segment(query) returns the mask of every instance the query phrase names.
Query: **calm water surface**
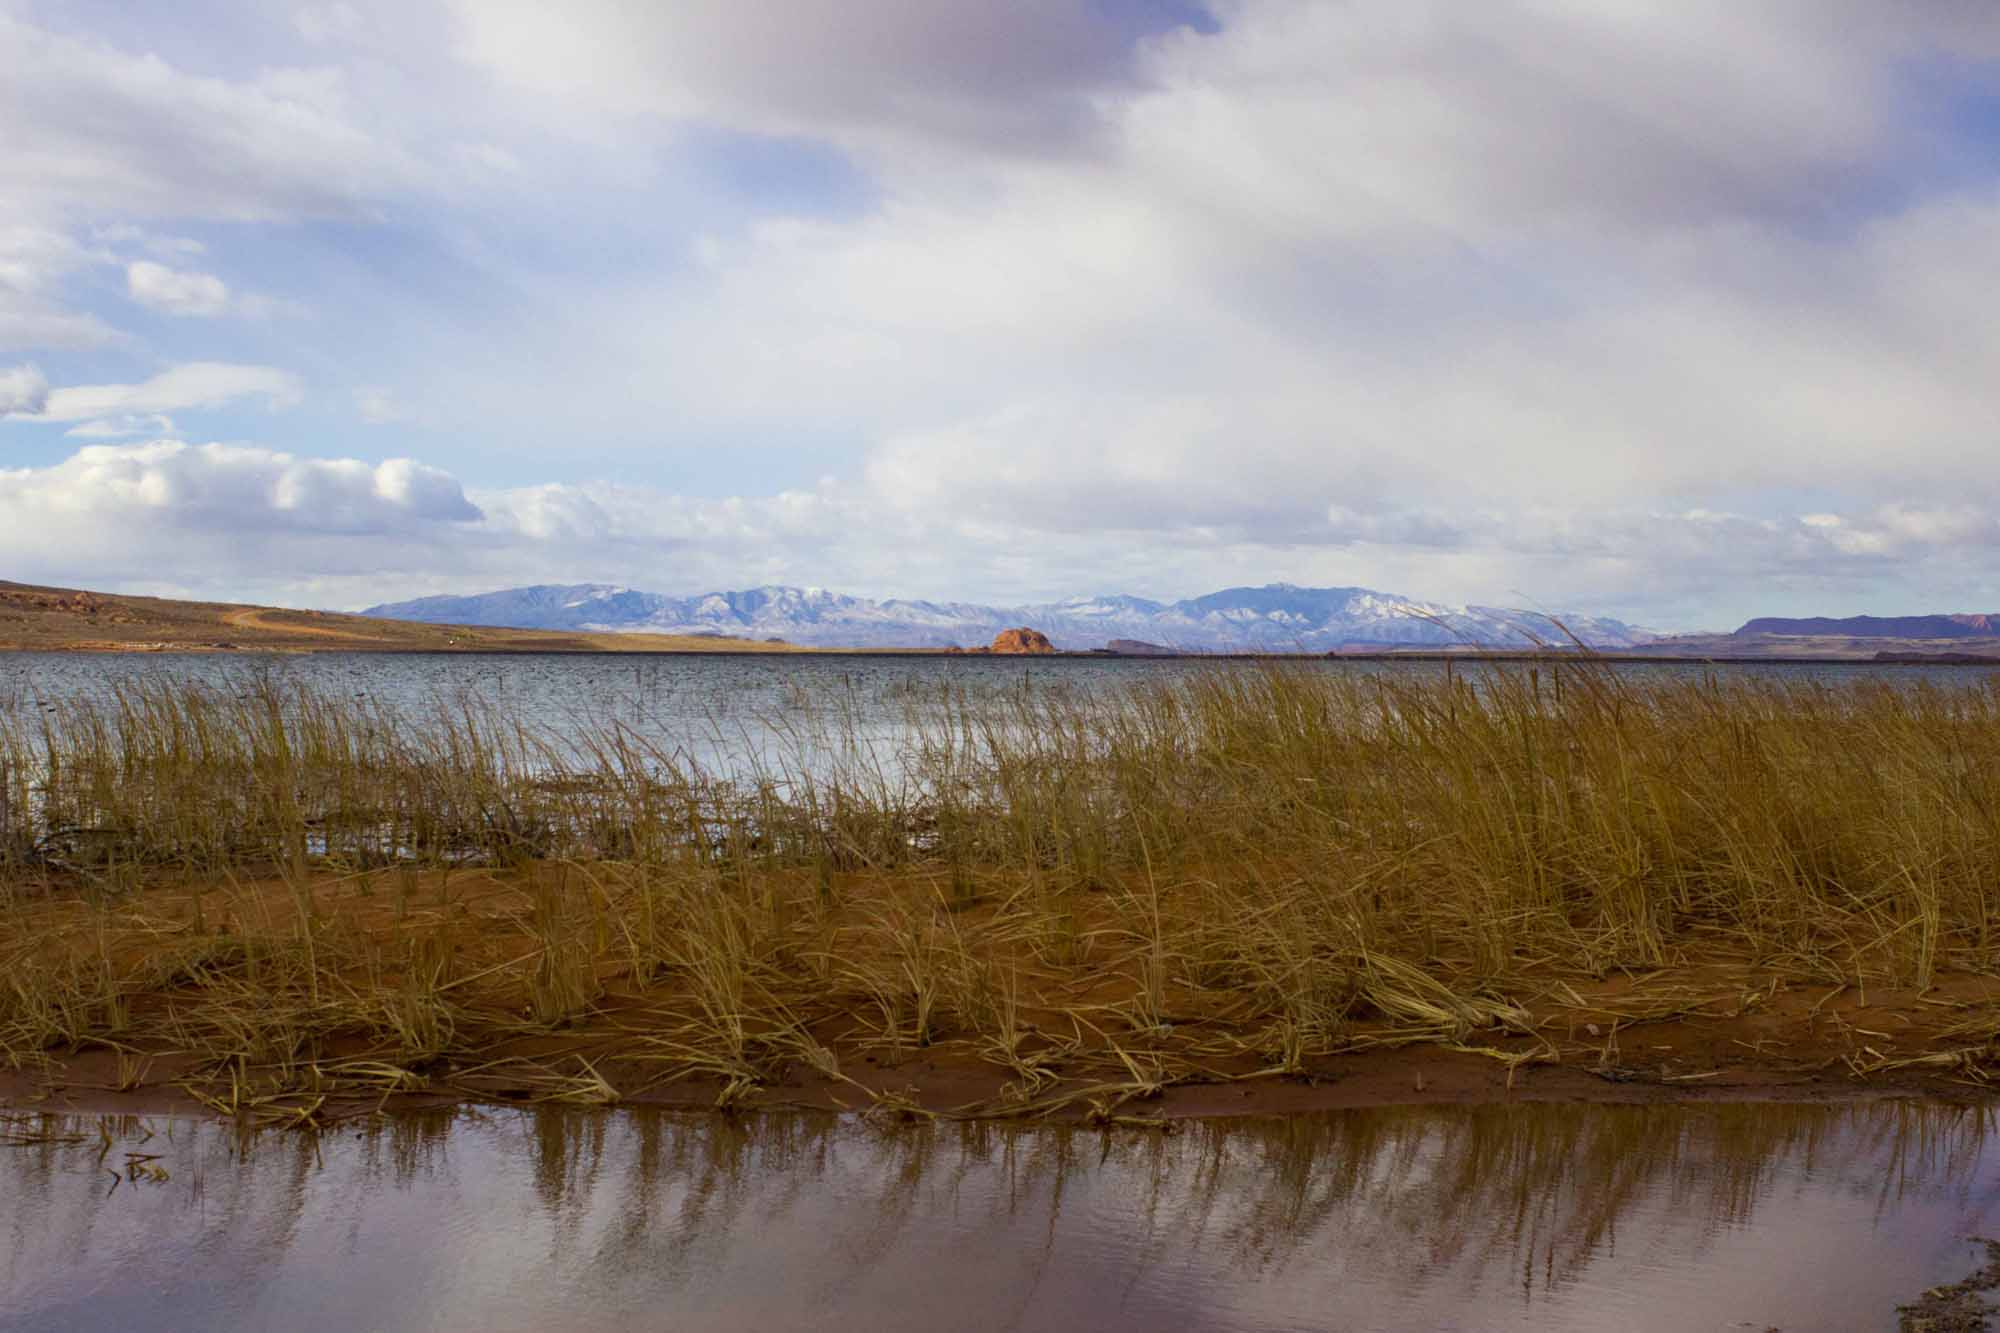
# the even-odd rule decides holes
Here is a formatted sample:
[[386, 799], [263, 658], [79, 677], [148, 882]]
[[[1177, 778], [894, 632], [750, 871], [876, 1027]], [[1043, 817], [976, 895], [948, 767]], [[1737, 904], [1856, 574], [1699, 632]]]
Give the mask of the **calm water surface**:
[[[1967, 1236], [2000, 1230], [2000, 1144], [1991, 1110], [1889, 1102], [1840, 1107], [1502, 1107], [1341, 1113], [1280, 1121], [1188, 1123], [1176, 1133], [1009, 1127], [878, 1128], [850, 1119], [522, 1111], [386, 1121], [310, 1138], [189, 1120], [13, 1118], [0, 1148], [0, 1326], [28, 1329], [1043, 1329], [1893, 1329], [1896, 1305], [1976, 1267]], [[127, 1153], [150, 1154], [167, 1179], [133, 1179]]]
[[[470, 697], [551, 736], [573, 733], [586, 724], [620, 723], [659, 748], [690, 758], [715, 772], [822, 762], [825, 747], [814, 742], [831, 731], [871, 749], [890, 767], [897, 744], [909, 735], [909, 710], [951, 695], [986, 702], [1025, 692], [1107, 695], [1133, 683], [1181, 678], [1193, 672], [1259, 670], [1259, 663], [1180, 659], [849, 657], [777, 654], [655, 656], [616, 655], [326, 653], [306, 655], [0, 653], [0, 707], [32, 709], [62, 699], [105, 697], [123, 683], [166, 680], [245, 690], [266, 679], [385, 705], [415, 719], [443, 704]], [[1837, 684], [1865, 680], [1950, 687], [1980, 685], [2000, 673], [1985, 666], [1753, 665], [1622, 664], [1613, 669], [1638, 681], [1684, 679], [1709, 674]], [[1434, 662], [1329, 661], [1306, 658], [1300, 663], [1349, 675], [1438, 676], [1447, 668]], [[1460, 664], [1459, 676], [1476, 680], [1479, 668]]]

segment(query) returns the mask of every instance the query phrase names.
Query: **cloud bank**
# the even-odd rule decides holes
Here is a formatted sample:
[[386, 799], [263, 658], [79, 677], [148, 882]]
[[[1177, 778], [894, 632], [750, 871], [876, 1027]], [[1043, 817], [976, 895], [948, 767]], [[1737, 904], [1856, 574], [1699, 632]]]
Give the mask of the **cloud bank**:
[[[691, 592], [774, 583], [883, 589], [950, 600], [961, 587], [956, 570], [992, 562], [994, 547], [1019, 535], [1013, 526], [955, 512], [914, 509], [876, 488], [838, 484], [769, 496], [698, 499], [641, 486], [548, 484], [481, 490], [415, 460], [304, 459], [265, 448], [165, 441], [85, 446], [53, 466], [0, 471], [0, 558], [18, 579], [117, 584], [153, 591], [358, 607], [386, 589], [403, 596], [539, 582], [588, 581], [614, 567], [641, 588]], [[1332, 584], [1355, 559], [1413, 550], [1421, 567], [1568, 569], [1569, 587], [1627, 587], [1649, 567], [1668, 560], [1697, 588], [1752, 578], [1771, 588], [1843, 586], [1858, 592], [1911, 563], [1932, 565], [1943, 583], [2000, 557], [2000, 522], [1972, 504], [1923, 509], [1890, 504], [1848, 514], [1821, 512], [1778, 519], [1709, 511], [1609, 511], [1542, 508], [1527, 515], [1501, 510], [1328, 511], [1311, 537], [1190, 527], [1165, 532], [1106, 526], [1087, 532], [1039, 532], [1037, 558], [1101, 572], [1100, 590], [1168, 581], [1196, 590], [1262, 580], [1274, 565]], [[1537, 603], [1529, 589], [1484, 584], [1498, 604]], [[1959, 589], [1980, 606], [1975, 580]]]

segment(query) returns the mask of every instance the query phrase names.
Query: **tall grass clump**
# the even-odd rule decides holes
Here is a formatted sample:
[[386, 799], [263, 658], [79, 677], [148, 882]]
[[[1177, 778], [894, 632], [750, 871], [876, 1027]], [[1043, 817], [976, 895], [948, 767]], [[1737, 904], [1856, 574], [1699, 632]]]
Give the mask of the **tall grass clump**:
[[[640, 1052], [658, 1077], [715, 1076], [740, 1093], [790, 1060], [850, 1080], [853, 1059], [959, 1047], [1003, 1070], [1019, 1106], [1042, 1105], [1060, 1075], [1098, 1052], [1100, 1086], [1146, 1090], [1234, 1055], [1292, 1072], [1368, 1025], [1446, 1042], [1533, 1028], [1523, 996], [1610, 975], [1727, 962], [1775, 977], [1927, 987], [1943, 972], [1993, 973], [2000, 962], [1993, 875], [2000, 862], [2000, 690], [1877, 680], [1843, 685], [1768, 675], [1631, 673], [1572, 659], [1388, 672], [1325, 664], [1216, 666], [1118, 689], [908, 690], [886, 741], [849, 698], [793, 701], [752, 756], [727, 772], [705, 770], [686, 747], [613, 721], [544, 733], [465, 698], [412, 711], [264, 682], [226, 691], [155, 681], [0, 719], [0, 1060], [19, 1064], [63, 1045], [205, 1052], [204, 1078], [332, 1079], [329, 1051], [348, 1050], [348, 1075], [399, 1089], [447, 1066], [502, 1080], [525, 1059], [577, 1098], [607, 1098], [606, 1051]], [[552, 1038], [614, 1016], [616, 1032], [553, 1073]]]

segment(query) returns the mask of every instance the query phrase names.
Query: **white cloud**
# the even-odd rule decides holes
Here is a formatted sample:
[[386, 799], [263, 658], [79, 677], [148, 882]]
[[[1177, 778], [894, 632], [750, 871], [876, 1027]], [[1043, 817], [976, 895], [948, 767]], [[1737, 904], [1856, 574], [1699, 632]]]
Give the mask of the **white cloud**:
[[674, 305], [647, 290], [587, 350], [636, 383], [636, 348], [681, 417], [783, 435], [835, 420], [876, 440], [864, 472], [910, 504], [1026, 521], [1118, 522], [1159, 532], [1189, 524], [1289, 531], [1337, 502], [1357, 510], [1424, 503], [1739, 504], [1743, 494], [1810, 485], [1925, 504], [1967, 489], [2000, 498], [2000, 456], [1989, 447], [2000, 338], [1974, 308], [2000, 272], [2000, 197], [1966, 199], [1881, 220], [1844, 243], [1803, 245], [1753, 280], [1771, 243], [1762, 233], [1713, 237], [1694, 259], [1636, 259], [1622, 273], [1620, 298], [1536, 311], [1461, 305], [1383, 307], [1358, 278], [1276, 296], [1215, 281], [1208, 252], [1172, 216], [1130, 208], [1117, 181], [1099, 188], [1065, 176], [1029, 179], [982, 212], [892, 208], [859, 224], [791, 227], [724, 254], [705, 290]]
[[132, 261], [126, 268], [128, 293], [134, 301], [151, 309], [182, 316], [215, 316], [223, 313], [229, 306], [229, 292], [225, 283], [213, 275], [196, 271], [173, 269], [153, 261]]
[[295, 405], [303, 397], [303, 387], [298, 377], [286, 371], [262, 366], [199, 362], [174, 367], [139, 384], [108, 384], [59, 388], [50, 392], [40, 418], [55, 422], [77, 421], [134, 413], [158, 413], [211, 408], [248, 398], [261, 398], [270, 409], [279, 410]]
[[0, 195], [13, 209], [43, 216], [78, 210], [110, 212], [127, 218], [208, 218], [248, 221], [309, 216], [359, 216], [368, 202], [418, 179], [407, 155], [356, 126], [337, 71], [266, 70], [252, 79], [235, 81], [186, 73], [154, 55], [137, 55], [42, 29], [0, 14], [0, 123], [9, 126], [9, 150], [0, 156]]
[[45, 377], [38, 367], [31, 364], [22, 364], [0, 370], [0, 418], [16, 415], [37, 416], [45, 410], [49, 394], [49, 386]]
[[19, 299], [47, 296], [66, 274], [88, 262], [88, 253], [68, 236], [55, 229], [21, 224], [0, 228], [0, 291]]
[[[72, 556], [94, 547], [98, 571], [142, 553], [147, 561], [195, 574], [234, 538], [253, 543], [281, 537], [353, 539], [357, 558], [373, 537], [418, 535], [480, 520], [481, 514], [450, 475], [403, 458], [372, 464], [353, 459], [308, 459], [256, 447], [157, 441], [142, 444], [86, 446], [62, 462], [47, 467], [0, 470], [0, 513], [13, 533], [6, 541], [23, 559], [35, 542], [56, 543]], [[196, 546], [181, 554], [181, 542], [196, 538]], [[45, 566], [52, 556], [32, 557]]]
[[[161, 58], [35, 26], [0, 4], [0, 124], [7, 125], [7, 150], [0, 154], [0, 215], [16, 221], [0, 228], [0, 348], [86, 348], [120, 341], [118, 332], [83, 304], [73, 276], [92, 266], [122, 261], [115, 250], [141, 248], [169, 262], [139, 259], [127, 268], [126, 290], [133, 301], [175, 314], [214, 315], [227, 306], [227, 288], [211, 274], [180, 270], [172, 261], [203, 252], [193, 239], [159, 233], [149, 224], [174, 219], [216, 219], [242, 222], [321, 217], [360, 219], [385, 197], [424, 179], [403, 149], [362, 127], [340, 71], [266, 68], [245, 79], [195, 75]], [[238, 302], [246, 315], [272, 306], [266, 297]]]
[[72, 273], [96, 261], [94, 254], [59, 230], [40, 226], [20, 224], [0, 227], [0, 348], [82, 348], [112, 341], [117, 335], [96, 317], [67, 308], [59, 296], [62, 283]]
[[123, 439], [142, 436], [151, 439], [173, 438], [180, 433], [171, 418], [163, 414], [147, 414], [130, 414], [114, 417], [88, 420], [64, 432], [65, 437], [90, 440]]
[[157, 441], [143, 444], [89, 446], [48, 467], [0, 470], [0, 555], [13, 577], [105, 587], [151, 587], [323, 602], [309, 590], [422, 571], [438, 561], [462, 566], [471, 556], [456, 554], [483, 517], [451, 476], [408, 460], [307, 459], [267, 449]]

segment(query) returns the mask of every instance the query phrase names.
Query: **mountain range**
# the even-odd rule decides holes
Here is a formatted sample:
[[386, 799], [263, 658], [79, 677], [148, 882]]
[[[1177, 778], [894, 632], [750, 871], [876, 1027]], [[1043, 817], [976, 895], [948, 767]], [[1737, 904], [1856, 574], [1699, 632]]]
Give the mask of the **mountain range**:
[[1747, 622], [1734, 633], [1739, 637], [1759, 635], [1836, 635], [1867, 638], [1884, 637], [1923, 639], [1990, 638], [2000, 633], [2000, 614], [1958, 613], [1884, 617], [1873, 616], [1788, 618], [1784, 617], [1758, 617]]
[[438, 596], [370, 607], [365, 616], [432, 623], [518, 628], [726, 635], [814, 646], [933, 648], [983, 645], [1004, 627], [1029, 626], [1042, 631], [1063, 651], [1097, 650], [1117, 638], [1192, 652], [1321, 651], [1344, 647], [1527, 647], [1539, 642], [1565, 645], [1572, 635], [1593, 647], [1630, 647], [1654, 636], [1614, 619], [1427, 602], [1362, 588], [1307, 588], [1281, 583], [1257, 587], [1237, 587], [1169, 604], [1121, 594], [1008, 607], [905, 599], [871, 600], [814, 588], [776, 586], [676, 597], [607, 584], [539, 585], [470, 596]]

